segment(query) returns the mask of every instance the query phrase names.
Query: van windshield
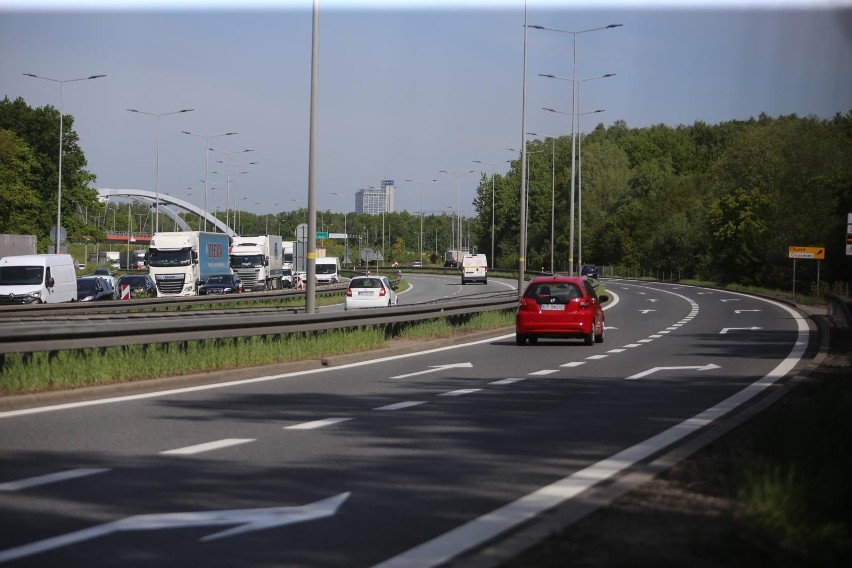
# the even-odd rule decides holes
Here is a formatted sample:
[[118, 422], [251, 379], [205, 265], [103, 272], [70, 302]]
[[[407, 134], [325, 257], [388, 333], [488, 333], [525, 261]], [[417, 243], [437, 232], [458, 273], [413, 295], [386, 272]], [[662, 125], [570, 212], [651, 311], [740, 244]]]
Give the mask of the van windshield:
[[333, 264], [321, 264], [317, 263], [316, 266], [316, 274], [335, 274], [337, 271], [337, 266]]
[[150, 267], [188, 266], [191, 264], [191, 251], [186, 249], [175, 251], [164, 251], [153, 249], [150, 252], [148, 263]]
[[44, 267], [40, 266], [5, 266], [0, 268], [0, 285], [37, 285], [43, 282]]

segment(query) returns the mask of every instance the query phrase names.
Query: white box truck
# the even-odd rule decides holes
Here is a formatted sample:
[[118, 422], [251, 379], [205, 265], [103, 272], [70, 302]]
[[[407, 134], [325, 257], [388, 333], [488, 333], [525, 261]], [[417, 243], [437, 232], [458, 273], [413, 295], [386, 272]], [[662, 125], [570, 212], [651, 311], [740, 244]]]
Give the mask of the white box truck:
[[65, 254], [9, 255], [0, 259], [0, 304], [22, 304], [70, 302], [76, 300], [77, 292], [75, 265], [72, 256]]
[[339, 274], [340, 266], [338, 257], [323, 257], [316, 259], [316, 282], [319, 284], [334, 284], [338, 283], [340, 279]]
[[278, 289], [282, 288], [283, 267], [284, 253], [281, 236], [277, 235], [260, 235], [258, 236], [238, 236], [233, 238], [230, 259], [230, 265], [232, 269], [241, 279], [245, 290], [249, 291]]
[[231, 270], [229, 260], [230, 237], [223, 233], [197, 232], [158, 232], [152, 237], [148, 253], [149, 274], [156, 283], [158, 297], [181, 296], [190, 296], [197, 295], [199, 287], [207, 277], [216, 274], [229, 274]]

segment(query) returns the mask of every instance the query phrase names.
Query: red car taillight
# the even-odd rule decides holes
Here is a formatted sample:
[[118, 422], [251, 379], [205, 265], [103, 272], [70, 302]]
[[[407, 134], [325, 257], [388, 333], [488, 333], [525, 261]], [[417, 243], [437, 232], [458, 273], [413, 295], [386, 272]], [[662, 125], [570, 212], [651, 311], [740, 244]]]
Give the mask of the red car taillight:
[[382, 287], [379, 294], [381, 296], [379, 297], [384, 297], [386, 294], [386, 289], [383, 287]]
[[351, 288], [347, 288], [346, 295], [346, 296], [351, 298], [352, 296], [352, 292]]
[[538, 306], [537, 302], [533, 299], [524, 297], [525, 298], [521, 298], [520, 309], [526, 310], [538, 311]]

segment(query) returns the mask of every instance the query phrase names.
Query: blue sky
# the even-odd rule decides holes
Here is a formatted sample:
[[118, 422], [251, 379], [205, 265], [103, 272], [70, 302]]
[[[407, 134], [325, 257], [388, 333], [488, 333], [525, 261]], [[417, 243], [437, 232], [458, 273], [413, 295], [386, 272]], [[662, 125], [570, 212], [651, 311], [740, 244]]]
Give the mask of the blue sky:
[[[305, 207], [307, 197], [312, 3], [308, 0], [237, 2], [214, 1], [150, 2], [82, 2], [0, 0], [0, 96], [22, 97], [32, 106], [59, 105], [59, 85], [23, 76], [23, 72], [64, 80], [105, 73], [108, 77], [64, 85], [63, 112], [71, 115], [98, 187], [154, 190], [156, 182], [156, 118], [125, 110], [166, 113], [192, 107], [195, 111], [160, 118], [160, 190], [203, 204], [204, 140], [180, 133], [184, 130], [207, 135], [233, 131], [239, 134], [211, 140], [211, 147], [228, 151], [255, 150], [244, 154], [211, 154], [211, 171], [225, 172], [216, 159], [257, 165], [237, 167], [237, 198], [243, 209], [263, 213]], [[336, 197], [390, 178], [397, 181], [397, 210], [419, 211], [419, 186], [404, 179], [438, 179], [424, 186], [424, 210], [440, 212], [456, 205], [456, 177], [438, 171], [477, 171], [460, 178], [462, 213], [473, 215], [471, 203], [481, 167], [472, 160], [498, 163], [518, 156], [505, 148], [520, 148], [524, 1], [320, 1], [319, 114], [317, 199], [319, 210], [353, 211], [354, 199]], [[574, 31], [620, 23], [623, 27], [577, 35], [577, 79], [615, 73], [614, 77], [582, 83], [580, 113], [603, 108], [606, 112], [583, 118], [583, 130], [622, 119], [630, 127], [707, 123], [795, 113], [826, 118], [852, 109], [852, 0], [823, 1], [587, 2], [528, 0], [528, 23]], [[571, 112], [570, 82], [541, 78], [539, 72], [571, 77], [571, 35], [531, 29], [528, 36], [527, 131], [553, 135], [570, 134], [570, 117], [544, 112], [541, 106]], [[210, 208], [225, 208], [225, 174], [211, 174]]]

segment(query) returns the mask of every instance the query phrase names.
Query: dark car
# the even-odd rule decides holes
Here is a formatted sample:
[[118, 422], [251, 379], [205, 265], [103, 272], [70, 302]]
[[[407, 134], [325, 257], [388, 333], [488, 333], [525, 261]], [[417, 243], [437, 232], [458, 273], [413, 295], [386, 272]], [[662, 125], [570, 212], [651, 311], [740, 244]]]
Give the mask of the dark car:
[[77, 301], [100, 301], [113, 300], [115, 297], [115, 292], [110, 282], [102, 277], [98, 276], [85, 276], [77, 278]]
[[140, 298], [157, 297], [156, 285], [153, 279], [147, 274], [129, 274], [119, 277], [117, 284], [118, 293], [121, 294], [121, 290], [125, 286], [129, 287], [131, 298]]
[[522, 297], [516, 316], [516, 345], [523, 345], [528, 341], [532, 344], [536, 344], [539, 338], [557, 338], [561, 337], [582, 338], [587, 346], [604, 341], [604, 313], [600, 304], [609, 300], [607, 295], [597, 296], [589, 280], [583, 277], [541, 276], [531, 280]]
[[595, 265], [583, 265], [581, 269], [581, 276], [586, 276], [594, 279], [598, 279], [598, 267]]
[[239, 293], [243, 293], [243, 285], [239, 276], [235, 274], [219, 274], [209, 276], [199, 288], [199, 295], [226, 294]]

